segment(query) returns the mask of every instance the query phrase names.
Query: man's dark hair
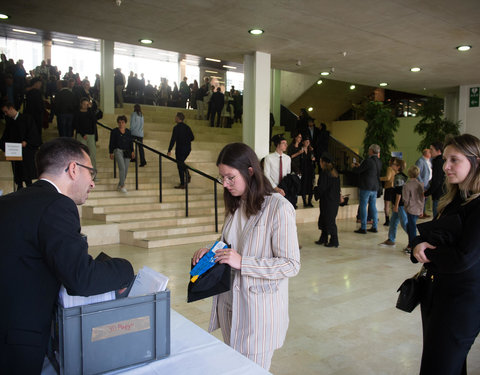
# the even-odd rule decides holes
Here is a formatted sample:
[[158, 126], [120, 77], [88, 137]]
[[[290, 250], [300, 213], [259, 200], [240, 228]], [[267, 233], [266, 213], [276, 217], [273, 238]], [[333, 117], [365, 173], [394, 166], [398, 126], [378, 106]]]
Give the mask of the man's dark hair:
[[123, 120], [126, 124], [127, 122], [127, 117], [124, 115], [120, 115], [119, 117], [118, 115], [116, 122], [118, 123]]
[[278, 134], [274, 136], [273, 136], [271, 140], [274, 144], [275, 148], [276, 147], [284, 140], [286, 140], [286, 139], [283, 134]]
[[434, 150], [441, 151], [439, 152], [443, 153], [443, 143], [439, 141], [435, 141], [437, 142], [432, 142], [431, 145], [432, 146], [436, 149]]
[[179, 120], [183, 122], [185, 118], [184, 114], [181, 112], [177, 112], [176, 116]]
[[68, 81], [66, 80], [62, 80], [61, 83], [62, 88], [68, 87]]
[[45, 143], [40, 147], [35, 156], [35, 160], [38, 174], [40, 176], [45, 173], [57, 175], [64, 171], [70, 162], [75, 161], [80, 162], [84, 161], [85, 156], [84, 153], [90, 155], [89, 150], [87, 146], [72, 138], [64, 137], [59, 137]]
[[14, 108], [14, 104], [8, 101], [4, 101], [4, 103], [3, 101], [0, 108], [5, 108], [3, 107], [10, 108]]

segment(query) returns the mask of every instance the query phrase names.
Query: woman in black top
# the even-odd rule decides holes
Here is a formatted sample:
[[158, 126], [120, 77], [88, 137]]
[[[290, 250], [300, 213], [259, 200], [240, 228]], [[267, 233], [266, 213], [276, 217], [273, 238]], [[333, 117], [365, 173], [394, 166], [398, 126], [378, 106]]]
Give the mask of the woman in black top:
[[118, 165], [119, 171], [119, 181], [117, 189], [123, 193], [127, 193], [125, 186], [125, 182], [128, 170], [129, 163], [135, 156], [133, 148], [133, 142], [130, 130], [126, 128], [127, 118], [123, 115], [117, 117], [117, 121], [118, 127], [112, 130], [110, 134], [110, 140], [109, 147], [110, 159], [115, 159]]
[[414, 239], [412, 261], [423, 263], [427, 271], [427, 281], [431, 292], [424, 297], [421, 303], [423, 330], [423, 349], [420, 374], [451, 375], [466, 374], [466, 357], [480, 329], [480, 150], [480, 140], [469, 133], [447, 139], [443, 155], [444, 162], [443, 169], [446, 175], [446, 183], [447, 193], [439, 200], [438, 215], [430, 224], [431, 230]]
[[76, 139], [82, 143], [88, 146], [90, 152], [90, 156], [93, 167], [96, 168], [96, 144], [95, 140], [96, 128], [96, 118], [94, 114], [91, 109], [91, 101], [87, 98], [82, 98], [80, 102], [80, 107], [79, 111], [75, 114], [74, 119], [73, 126], [76, 132]]
[[308, 137], [303, 139], [303, 147], [302, 145], [303, 152], [301, 156], [300, 166], [302, 178], [301, 179], [301, 191], [303, 202], [304, 207], [313, 207], [312, 201], [313, 195], [313, 189], [315, 169], [315, 163], [314, 150], [311, 145], [311, 141]]
[[320, 199], [320, 213], [318, 221], [318, 227], [321, 232], [320, 239], [314, 243], [321, 245], [323, 244], [327, 247], [339, 247], [336, 219], [340, 201], [340, 179], [338, 173], [333, 165], [332, 158], [328, 153], [324, 152], [320, 159], [321, 170], [319, 176], [315, 197]]
[[300, 166], [301, 156], [304, 152], [302, 146], [302, 135], [300, 132], [296, 132], [293, 140], [290, 144], [287, 149], [287, 153], [291, 159], [291, 171], [300, 177], [301, 173]]

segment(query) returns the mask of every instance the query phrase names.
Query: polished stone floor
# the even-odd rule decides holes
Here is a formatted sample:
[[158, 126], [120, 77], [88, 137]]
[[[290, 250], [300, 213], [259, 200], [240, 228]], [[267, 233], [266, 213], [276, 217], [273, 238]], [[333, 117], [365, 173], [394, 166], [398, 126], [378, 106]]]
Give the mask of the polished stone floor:
[[[369, 375], [374, 374], [418, 374], [422, 345], [421, 325], [419, 307], [411, 314], [395, 309], [397, 295], [396, 290], [403, 280], [416, 272], [420, 266], [412, 264], [402, 250], [407, 240], [406, 234], [399, 228], [396, 247], [382, 247], [377, 244], [387, 239], [387, 228], [382, 226], [379, 233], [363, 235], [352, 233], [358, 225], [352, 220], [339, 220], [339, 231], [340, 247], [336, 249], [328, 248], [314, 244], [319, 234], [315, 223], [299, 224], [298, 231], [302, 246], [301, 253], [301, 272], [290, 281], [290, 325], [285, 345], [274, 353], [271, 370], [274, 375], [341, 374]], [[173, 308], [204, 329], [208, 327], [211, 299], [186, 304], [186, 291], [190, 258], [195, 250], [204, 244], [192, 244], [168, 248], [146, 249], [122, 245], [115, 245], [92, 247], [89, 252], [94, 256], [102, 250], [113, 256], [125, 257], [131, 261], [136, 271], [146, 265], [168, 276]], [[480, 374], [480, 347], [477, 343], [472, 349], [469, 358], [469, 374]], [[218, 330], [214, 336], [221, 337]]]

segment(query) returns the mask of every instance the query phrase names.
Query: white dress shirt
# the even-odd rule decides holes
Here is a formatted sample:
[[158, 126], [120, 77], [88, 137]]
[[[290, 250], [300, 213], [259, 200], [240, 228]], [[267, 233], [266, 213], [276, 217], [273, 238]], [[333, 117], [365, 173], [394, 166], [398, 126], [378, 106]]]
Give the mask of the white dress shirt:
[[282, 178], [287, 175], [291, 173], [291, 157], [284, 153], [280, 154], [277, 151], [266, 156], [264, 160], [264, 173], [267, 178], [271, 182], [272, 187], [276, 188], [278, 184], [279, 180], [279, 166], [280, 156], [282, 156]]

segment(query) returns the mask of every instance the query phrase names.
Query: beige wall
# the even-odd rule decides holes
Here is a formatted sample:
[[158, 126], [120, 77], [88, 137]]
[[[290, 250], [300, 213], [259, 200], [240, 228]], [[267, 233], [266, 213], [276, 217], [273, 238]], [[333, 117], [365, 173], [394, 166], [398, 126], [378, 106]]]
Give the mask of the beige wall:
[[[416, 150], [421, 138], [417, 133], [414, 133], [414, 128], [420, 119], [413, 117], [409, 117], [407, 118], [399, 118], [400, 125], [395, 136], [395, 142], [397, 147], [390, 151], [399, 151], [403, 152], [403, 157], [407, 164], [407, 166], [414, 164], [421, 154]], [[362, 120], [355, 120], [353, 121], [333, 121], [328, 127], [332, 136], [340, 141], [355, 151], [361, 154], [363, 152], [362, 147], [364, 137], [364, 133], [367, 123]]]

